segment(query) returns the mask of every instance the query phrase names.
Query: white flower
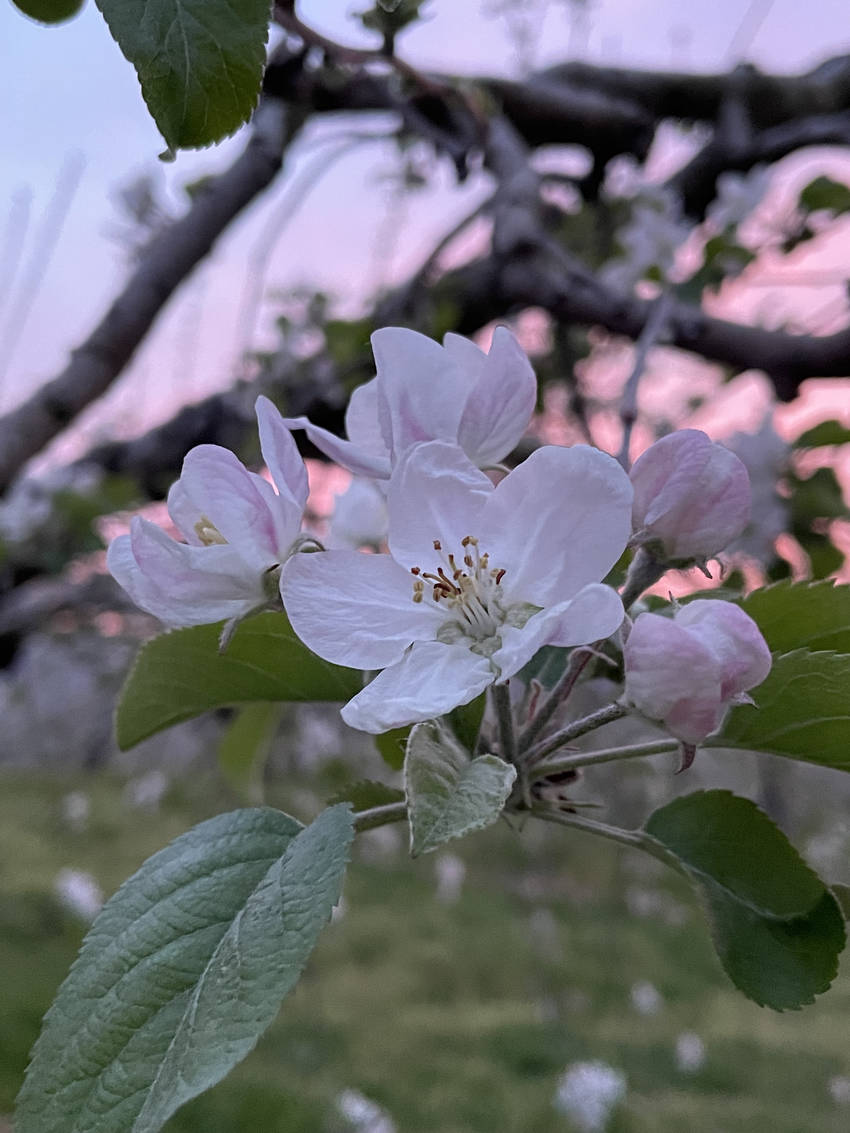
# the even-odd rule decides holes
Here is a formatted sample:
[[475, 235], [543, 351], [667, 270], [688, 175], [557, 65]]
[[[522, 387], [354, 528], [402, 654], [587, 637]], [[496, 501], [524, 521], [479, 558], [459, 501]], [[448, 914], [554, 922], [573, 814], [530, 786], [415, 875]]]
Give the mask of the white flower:
[[706, 215], [720, 231], [737, 226], [761, 203], [770, 185], [771, 173], [767, 166], [759, 164], [755, 166], [746, 173], [726, 170], [717, 177], [716, 186], [717, 194], [715, 200], [709, 205]]
[[581, 1133], [604, 1133], [617, 1106], [624, 1100], [627, 1090], [627, 1080], [623, 1072], [600, 1061], [576, 1062], [569, 1066], [558, 1082], [555, 1098], [555, 1107], [569, 1119]]
[[59, 901], [71, 912], [82, 920], [89, 922], [94, 920], [104, 903], [104, 895], [96, 879], [88, 872], [67, 868], [59, 871], [54, 882], [54, 890]]
[[439, 716], [472, 699], [493, 682], [513, 676], [545, 644], [572, 646], [605, 638], [617, 630], [624, 616], [618, 594], [599, 582], [619, 558], [629, 535], [632, 490], [628, 478], [613, 458], [586, 446], [541, 448], [494, 487], [457, 446], [437, 441], [412, 447], [399, 461], [388, 488], [389, 556], [337, 551], [294, 556], [285, 566], [280, 583], [292, 627], [312, 651], [333, 663], [382, 672], [344, 708], [342, 717], [352, 726], [372, 733]]
[[180, 479], [172, 486], [168, 498], [169, 516], [188, 542], [178, 543], [155, 525], [137, 516], [132, 520], [130, 534], [113, 540], [107, 556], [108, 569], [141, 608], [173, 626], [193, 625], [243, 617], [278, 601], [279, 568], [297, 544], [308, 491], [307, 473], [292, 437], [272, 403], [262, 396], [256, 402], [262, 454], [277, 489], [260, 476], [248, 471], [231, 451], [215, 445], [200, 445], [186, 454]]
[[313, 444], [334, 461], [357, 475], [377, 479], [389, 479], [393, 465], [411, 445], [431, 440], [442, 440], [458, 444], [474, 464], [482, 468], [498, 464], [517, 444], [529, 422], [536, 399], [536, 379], [528, 359], [507, 327], [497, 327], [487, 355], [466, 337], [447, 333], [442, 346], [425, 336], [405, 328], [390, 327], [377, 330], [371, 338], [378, 376], [353, 391], [345, 417], [348, 441], [314, 425], [305, 416], [284, 420], [289, 429], [304, 428]]
[[731, 704], [746, 702], [745, 692], [763, 682], [773, 664], [770, 652], [755, 622], [742, 609], [726, 601], [703, 599], [688, 603], [671, 618], [642, 612], [635, 621], [624, 650], [626, 672], [625, 699], [650, 719], [661, 721], [670, 733], [688, 744], [697, 744], [719, 728]]
[[329, 538], [330, 546], [354, 548], [369, 547], [378, 548], [385, 542], [387, 533], [387, 508], [385, 494], [375, 481], [355, 476], [345, 492], [335, 497], [335, 507], [330, 521]]

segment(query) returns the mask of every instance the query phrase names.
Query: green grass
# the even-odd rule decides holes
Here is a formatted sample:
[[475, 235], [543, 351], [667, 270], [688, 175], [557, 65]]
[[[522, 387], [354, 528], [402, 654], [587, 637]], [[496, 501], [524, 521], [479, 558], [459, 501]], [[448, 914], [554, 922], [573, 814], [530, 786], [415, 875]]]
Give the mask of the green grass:
[[[845, 972], [830, 993], [802, 1012], [778, 1015], [749, 1004], [731, 987], [714, 957], [702, 919], [681, 880], [648, 861], [643, 873], [635, 857], [575, 832], [531, 827], [519, 834], [502, 825], [457, 845], [469, 868], [463, 896], [455, 906], [435, 900], [434, 857], [409, 862], [403, 851], [382, 857], [359, 851], [345, 886], [346, 915], [327, 929], [303, 979], [254, 1053], [223, 1084], [178, 1112], [167, 1128], [173, 1133], [331, 1133], [343, 1129], [334, 1104], [341, 1090], [354, 1087], [389, 1109], [401, 1133], [539, 1133], [570, 1128], [551, 1106], [556, 1082], [568, 1061], [600, 1058], [624, 1070], [630, 1083], [627, 1103], [610, 1127], [617, 1133], [759, 1133], [845, 1133], [850, 1115], [828, 1096], [829, 1077], [850, 1074], [850, 980]], [[7, 775], [0, 780], [0, 1113], [9, 1112], [42, 1016], [75, 954], [82, 933], [50, 897], [54, 875], [63, 865], [90, 870], [109, 893], [151, 853], [195, 821], [236, 805], [213, 780], [175, 788], [156, 817], [124, 809], [120, 785], [107, 778], [70, 781]], [[675, 1069], [674, 1040], [682, 1031], [696, 1031], [706, 1043], [708, 1059], [699, 1073], [684, 1076]], [[85, 789], [93, 801], [87, 833], [71, 834], [61, 823], [61, 797], [71, 788]], [[638, 979], [653, 982], [665, 999], [659, 1014], [641, 1018], [629, 1003], [629, 990]], [[657, 892], [670, 916], [633, 917], [626, 911], [626, 892], [633, 886]]]

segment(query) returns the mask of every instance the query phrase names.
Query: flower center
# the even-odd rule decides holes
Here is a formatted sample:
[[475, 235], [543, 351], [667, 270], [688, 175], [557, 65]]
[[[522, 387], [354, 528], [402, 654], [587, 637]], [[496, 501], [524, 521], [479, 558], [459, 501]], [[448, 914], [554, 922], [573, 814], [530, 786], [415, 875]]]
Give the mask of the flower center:
[[204, 546], [217, 545], [222, 545], [227, 543], [227, 541], [218, 530], [215, 526], [206, 516], [202, 516], [194, 525], [194, 531]]
[[440, 540], [433, 540], [434, 551], [440, 552], [442, 562], [434, 572], [422, 571], [420, 567], [410, 568], [415, 578], [413, 585], [413, 602], [422, 603], [427, 596], [450, 615], [449, 621], [441, 629], [438, 639], [447, 641], [456, 640], [461, 636], [469, 637], [480, 643], [495, 638], [506, 617], [503, 595], [500, 585], [505, 573], [504, 569], [490, 567], [488, 554], [480, 552], [478, 538], [468, 535], [462, 539], [461, 566], [455, 554], [444, 552]]

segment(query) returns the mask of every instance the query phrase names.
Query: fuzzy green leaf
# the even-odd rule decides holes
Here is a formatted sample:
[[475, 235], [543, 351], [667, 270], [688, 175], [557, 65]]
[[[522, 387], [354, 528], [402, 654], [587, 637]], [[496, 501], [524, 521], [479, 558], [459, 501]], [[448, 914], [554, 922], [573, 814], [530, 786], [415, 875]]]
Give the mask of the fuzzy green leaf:
[[801, 649], [775, 658], [771, 672], [765, 681], [750, 693], [757, 707], [743, 706], [733, 709], [720, 733], [709, 740], [706, 746], [739, 748], [767, 752], [850, 772], [850, 654], [830, 652], [811, 652]]
[[261, 701], [346, 701], [363, 687], [359, 672], [329, 664], [315, 656], [297, 639], [283, 613], [267, 613], [248, 619], [240, 625], [223, 654], [219, 652], [220, 624], [179, 629], [155, 638], [142, 647], [122, 691], [117, 710], [116, 729], [119, 747], [125, 750], [161, 730], [209, 710]]
[[137, 73], [146, 105], [170, 149], [205, 147], [233, 133], [249, 119], [259, 96], [271, 10], [270, 0], [139, 0], [95, 0], [115, 40]]
[[13, 4], [23, 13], [36, 21], [46, 24], [56, 24], [64, 22], [74, 17], [82, 8], [86, 0], [12, 0]]
[[833, 584], [830, 580], [815, 582], [793, 582], [787, 580], [756, 590], [741, 601], [741, 607], [757, 623], [772, 652], [784, 653], [803, 648], [813, 651], [831, 650], [840, 653], [850, 653], [850, 586]]
[[446, 727], [435, 721], [417, 725], [412, 731], [408, 744], [404, 769], [411, 835], [411, 854], [415, 856], [437, 849], [440, 845], [495, 822], [501, 813], [516, 777], [516, 768], [493, 755], [486, 755], [473, 759]]
[[241, 810], [202, 823], [146, 862], [104, 907], [46, 1018], [19, 1100], [16, 1130], [25, 1133], [156, 1133], [179, 1106], [215, 1084], [252, 1049], [298, 978], [339, 896], [353, 832], [350, 808], [343, 806], [327, 810], [307, 829], [285, 814], [271, 809]]

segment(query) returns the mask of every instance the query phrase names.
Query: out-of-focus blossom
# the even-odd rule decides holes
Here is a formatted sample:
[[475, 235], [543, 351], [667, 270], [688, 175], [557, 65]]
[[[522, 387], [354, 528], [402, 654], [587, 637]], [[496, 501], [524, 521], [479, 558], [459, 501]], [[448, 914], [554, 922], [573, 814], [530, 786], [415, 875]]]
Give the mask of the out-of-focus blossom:
[[354, 477], [345, 492], [335, 497], [335, 506], [330, 522], [328, 545], [334, 548], [357, 548], [365, 547], [378, 548], [385, 543], [387, 535], [387, 511], [386, 496], [375, 481]]
[[328, 661], [365, 670], [384, 670], [343, 708], [343, 717], [352, 727], [375, 733], [437, 716], [471, 700], [494, 682], [514, 675], [544, 644], [577, 645], [608, 637], [622, 624], [622, 605], [615, 591], [599, 582], [618, 559], [629, 535], [632, 491], [628, 478], [613, 458], [586, 446], [541, 448], [496, 486], [454, 445], [436, 441], [409, 448], [396, 467], [388, 489], [389, 556], [340, 551], [294, 556], [284, 567], [280, 586], [292, 626], [308, 647]]
[[337, 1097], [337, 1109], [353, 1133], [396, 1133], [396, 1125], [387, 1111], [356, 1089], [346, 1089]]
[[633, 522], [635, 544], [645, 546], [659, 558], [676, 563], [704, 561], [721, 551], [744, 530], [750, 515], [750, 486], [746, 468], [736, 455], [698, 430], [686, 429], [669, 434], [648, 448], [634, 464], [630, 476], [634, 489]]
[[81, 920], [89, 922], [94, 920], [104, 903], [104, 895], [95, 878], [90, 874], [84, 871], [67, 868], [60, 871], [54, 880], [54, 890], [58, 899], [67, 909]]
[[388, 327], [374, 332], [371, 339], [378, 376], [354, 390], [345, 417], [347, 441], [314, 425], [305, 417], [286, 419], [285, 424], [291, 429], [304, 428], [313, 444], [333, 460], [358, 476], [388, 480], [393, 466], [412, 444], [439, 439], [459, 445], [478, 468], [496, 465], [517, 445], [527, 426], [536, 401], [536, 378], [526, 355], [508, 328], [497, 327], [488, 354], [462, 336], [447, 333], [442, 346], [425, 336], [406, 328]]
[[700, 1036], [692, 1032], [684, 1032], [677, 1036], [675, 1047], [675, 1056], [676, 1066], [680, 1073], [691, 1074], [698, 1072], [705, 1065], [706, 1055], [705, 1045]]
[[706, 215], [716, 228], [721, 231], [739, 224], [761, 203], [770, 185], [771, 175], [767, 166], [757, 165], [746, 173], [727, 171], [720, 174], [716, 182], [717, 196], [709, 206]]
[[719, 728], [731, 704], [747, 702], [746, 692], [763, 682], [771, 668], [771, 654], [755, 622], [737, 606], [723, 601], [702, 599], [680, 608], [672, 618], [650, 613], [638, 615], [624, 648], [626, 674], [624, 698], [648, 718], [661, 722], [671, 734], [687, 744], [697, 744]]
[[628, 292], [641, 279], [667, 280], [673, 275], [677, 253], [690, 235], [693, 227], [682, 218], [680, 199], [662, 186], [643, 184], [634, 197], [628, 222], [617, 230], [616, 239], [621, 251], [619, 255], [604, 265], [600, 273], [604, 283]]
[[771, 413], [767, 413], [757, 433], [734, 433], [726, 443], [745, 465], [749, 476], [752, 500], [751, 518], [743, 533], [727, 548], [731, 552], [740, 551], [768, 565], [776, 559], [775, 540], [790, 527], [790, 511], [787, 501], [777, 492], [777, 485], [789, 467], [791, 448], [774, 430]]
[[132, 520], [130, 534], [113, 540], [106, 559], [111, 573], [140, 607], [174, 627], [237, 619], [264, 608], [279, 605], [278, 583], [280, 567], [297, 546], [308, 487], [306, 470], [291, 435], [271, 401], [261, 396], [256, 405], [262, 453], [277, 490], [264, 478], [247, 470], [231, 451], [215, 445], [200, 445], [186, 455], [181, 476], [168, 493], [168, 509], [172, 520], [187, 542], [173, 541], [161, 528], [137, 516]]
[[650, 981], [641, 980], [632, 985], [630, 992], [630, 1002], [635, 1011], [640, 1015], [651, 1016], [658, 1014], [664, 1003], [663, 998], [657, 988]]
[[627, 1079], [623, 1072], [601, 1061], [575, 1062], [568, 1067], [558, 1082], [554, 1102], [556, 1109], [570, 1120], [580, 1133], [603, 1133], [608, 1127], [615, 1110], [625, 1099], [627, 1091]]

